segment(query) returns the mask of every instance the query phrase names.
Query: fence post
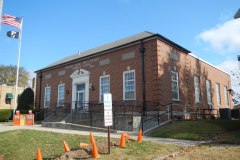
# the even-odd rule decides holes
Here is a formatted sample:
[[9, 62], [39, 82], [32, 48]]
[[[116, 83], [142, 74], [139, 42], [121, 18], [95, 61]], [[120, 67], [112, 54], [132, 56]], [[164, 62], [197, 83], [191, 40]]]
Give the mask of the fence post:
[[71, 119], [72, 124], [73, 122], [73, 118], [74, 114], [73, 116], [74, 112], [74, 111], [75, 110], [71, 109], [72, 114]]
[[158, 109], [158, 126], [160, 123], [160, 119], [159, 121], [160, 116], [159, 113], [160, 111]]
[[115, 123], [116, 118], [115, 111], [113, 111], [113, 124], [114, 132], [116, 130]]
[[90, 115], [91, 123], [91, 128], [92, 126], [92, 113], [94, 112], [90, 111]]
[[136, 105], [134, 106], [133, 105], [131, 106], [132, 110], [132, 116], [133, 114], [133, 107], [137, 107]]
[[144, 124], [143, 116], [144, 118], [143, 113], [144, 111], [142, 106], [141, 109], [142, 107], [141, 119], [142, 131], [143, 133], [144, 130], [144, 126], [143, 128]]
[[169, 105], [167, 105], [168, 117], [168, 121], [170, 118], [170, 109]]
[[170, 115], [171, 113], [171, 119], [173, 119], [173, 114], [172, 103], [170, 105], [170, 111], [171, 109]]

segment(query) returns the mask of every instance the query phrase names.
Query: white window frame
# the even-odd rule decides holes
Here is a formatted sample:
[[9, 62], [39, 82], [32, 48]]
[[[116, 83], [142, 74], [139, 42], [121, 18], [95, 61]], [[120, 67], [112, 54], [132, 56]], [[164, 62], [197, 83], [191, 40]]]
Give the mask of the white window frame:
[[[128, 71], [124, 71], [123, 74], [123, 100], [136, 100], [136, 77], [135, 70], [130, 70]], [[132, 73], [133, 71], [134, 77], [133, 81], [134, 79], [134, 90], [131, 91], [134, 91], [134, 95], [133, 99], [126, 99], [125, 95], [126, 97], [125, 86], [125, 75], [129, 73]]]
[[[59, 106], [63, 106], [64, 105], [65, 95], [65, 84], [61, 83], [63, 84], [59, 84], [58, 87], [58, 98], [57, 105]], [[62, 92], [61, 93], [63, 93], [63, 99], [60, 99], [60, 86], [61, 88], [63, 86], [64, 87]], [[60, 100], [63, 100], [63, 104], [60, 104]]]
[[[44, 100], [44, 108], [46, 108], [50, 107], [51, 93], [51, 88], [52, 87], [48, 86], [46, 88], [45, 86]], [[48, 102], [48, 101], [45, 100], [47, 100], [47, 96], [49, 95], [49, 99], [49, 103], [47, 106], [47, 103], [45, 102]], [[48, 93], [47, 95], [47, 89], [49, 89], [49, 94]]]
[[109, 78], [109, 82], [108, 87], [109, 85], [109, 91], [104, 93], [110, 93], [110, 75], [103, 75], [105, 76], [100, 76], [99, 83], [99, 87], [100, 85], [99, 90], [99, 101], [102, 102], [103, 102], [103, 98], [102, 100], [104, 92], [102, 95], [102, 79], [105, 78]]
[[[174, 91], [175, 93], [176, 91], [178, 98], [176, 98], [172, 97], [172, 100], [177, 101], [181, 100], [180, 99], [179, 90], [179, 81], [177, 80], [179, 80], [178, 76], [178, 72], [174, 71], [171, 71], [171, 77], [172, 91], [172, 96]], [[173, 85], [174, 82], [177, 83], [177, 90], [174, 90]], [[176, 80], [174, 80], [172, 74], [176, 74]]]
[[227, 86], [224, 86], [224, 92], [225, 100], [225, 104], [228, 108], [229, 104], [229, 100], [228, 95]]
[[220, 88], [220, 84], [218, 83], [216, 83], [216, 95], [217, 105], [220, 106], [221, 104], [221, 99]]
[[211, 85], [211, 81], [207, 79], [206, 82], [206, 88], [207, 96], [207, 100], [208, 104], [212, 104], [212, 98]]
[[194, 91], [195, 95], [194, 93], [195, 100], [195, 103], [200, 103], [200, 76], [195, 75], [194, 78], [194, 89], [195, 93]]

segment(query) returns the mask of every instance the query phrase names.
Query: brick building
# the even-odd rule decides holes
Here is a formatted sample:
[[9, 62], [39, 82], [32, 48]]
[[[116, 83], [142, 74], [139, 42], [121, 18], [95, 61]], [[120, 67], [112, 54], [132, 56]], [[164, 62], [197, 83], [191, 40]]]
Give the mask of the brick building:
[[212, 108], [216, 109], [223, 108], [232, 108], [231, 95], [227, 92], [231, 87], [230, 75], [214, 66], [192, 55], [190, 51], [173, 42], [162, 35], [149, 32], [143, 32], [138, 34], [82, 52], [60, 60], [37, 71], [36, 94], [36, 99], [35, 104], [36, 108], [45, 108], [61, 106], [67, 106], [73, 108], [81, 107], [81, 102], [87, 102], [91, 101], [102, 102], [102, 94], [109, 92], [112, 94], [113, 101], [130, 102], [141, 102], [145, 110], [147, 107], [146, 102], [155, 102], [161, 105], [172, 103], [176, 106], [186, 106], [194, 109], [199, 108]]
[[[13, 86], [8, 86], [5, 84], [1, 84], [0, 87], [0, 109], [13, 109], [14, 105], [13, 107], [14, 103], [14, 93], [15, 87]], [[22, 87], [18, 87], [18, 95], [20, 95], [23, 91], [26, 88]]]

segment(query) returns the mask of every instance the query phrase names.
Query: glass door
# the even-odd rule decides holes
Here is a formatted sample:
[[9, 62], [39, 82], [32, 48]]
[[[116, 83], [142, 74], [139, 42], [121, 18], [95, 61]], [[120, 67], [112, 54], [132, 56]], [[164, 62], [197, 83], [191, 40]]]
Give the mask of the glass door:
[[86, 104], [85, 100], [86, 94], [86, 87], [85, 83], [80, 83], [82, 84], [77, 84], [76, 87], [76, 108], [79, 109], [86, 109], [85, 106], [85, 102]]

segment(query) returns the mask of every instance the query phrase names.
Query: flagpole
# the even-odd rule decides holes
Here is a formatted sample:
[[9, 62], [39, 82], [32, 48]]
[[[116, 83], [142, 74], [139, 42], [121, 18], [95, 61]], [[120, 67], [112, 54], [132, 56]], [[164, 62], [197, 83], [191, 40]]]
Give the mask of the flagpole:
[[2, 16], [2, 12], [3, 4], [3, 0], [0, 0], [0, 31], [1, 33], [1, 28]]
[[16, 78], [15, 88], [14, 95], [14, 102], [13, 117], [15, 114], [15, 112], [17, 108], [17, 103], [18, 87], [19, 72], [20, 60], [21, 44], [22, 31], [23, 17], [21, 20], [21, 28], [19, 34], [19, 40], [18, 55], [17, 69]]

